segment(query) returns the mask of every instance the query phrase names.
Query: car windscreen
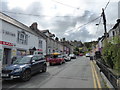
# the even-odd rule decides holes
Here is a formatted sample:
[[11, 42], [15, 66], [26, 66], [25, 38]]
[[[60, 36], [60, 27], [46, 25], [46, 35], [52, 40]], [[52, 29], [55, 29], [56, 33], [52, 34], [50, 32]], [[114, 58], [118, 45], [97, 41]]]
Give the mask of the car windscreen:
[[24, 57], [18, 58], [12, 63], [14, 64], [25, 64], [30, 63], [31, 57], [25, 56]]
[[74, 56], [74, 54], [70, 54], [69, 56]]
[[50, 58], [61, 58], [63, 56], [59, 55], [54, 55]]

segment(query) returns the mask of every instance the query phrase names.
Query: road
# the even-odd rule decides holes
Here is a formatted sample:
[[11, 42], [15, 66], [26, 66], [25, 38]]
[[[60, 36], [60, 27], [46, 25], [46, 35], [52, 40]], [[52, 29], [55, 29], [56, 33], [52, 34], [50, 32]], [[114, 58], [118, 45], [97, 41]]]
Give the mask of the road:
[[69, 62], [67, 62], [64, 64], [60, 65], [48, 66], [48, 69], [46, 73], [40, 73], [36, 74], [33, 76], [32, 76], [31, 80], [26, 82], [22, 82], [18, 80], [8, 81], [3, 81], [2, 83], [2, 87], [5, 88], [95, 88], [96, 85], [95, 84], [96, 82], [94, 77], [96, 76], [94, 75], [93, 74], [93, 70], [91, 68], [91, 61], [87, 58], [83, 56], [84, 57], [78, 57], [77, 59], [73, 59]]

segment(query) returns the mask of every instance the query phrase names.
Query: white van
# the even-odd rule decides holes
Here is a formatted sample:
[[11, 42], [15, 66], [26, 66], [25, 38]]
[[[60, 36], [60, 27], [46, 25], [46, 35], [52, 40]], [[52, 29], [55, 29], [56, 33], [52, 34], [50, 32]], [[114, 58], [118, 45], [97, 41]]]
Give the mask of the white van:
[[34, 51], [34, 55], [43, 55], [43, 52], [41, 51]]

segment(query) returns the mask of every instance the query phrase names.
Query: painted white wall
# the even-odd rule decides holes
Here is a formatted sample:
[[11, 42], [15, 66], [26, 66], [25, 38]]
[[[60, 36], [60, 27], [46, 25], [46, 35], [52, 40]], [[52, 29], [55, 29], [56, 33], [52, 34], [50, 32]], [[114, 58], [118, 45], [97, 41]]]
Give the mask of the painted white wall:
[[37, 39], [42, 41], [42, 48], [39, 48], [39, 44], [38, 43], [37, 49], [42, 49], [43, 50], [43, 54], [46, 55], [46, 40], [41, 37], [42, 38], [38, 37], [39, 38]]
[[[15, 34], [15, 37], [8, 35], [2, 35], [3, 39], [1, 40], [8, 42], [13, 43], [17, 46], [14, 46], [19, 49], [23, 49], [27, 50], [31, 48], [36, 47], [36, 49], [40, 49], [38, 47], [38, 42], [39, 38], [40, 38], [43, 42], [43, 46], [42, 50], [43, 48], [43, 53], [46, 54], [46, 43], [45, 39], [39, 36], [39, 37], [38, 39], [38, 36], [32, 34], [28, 32], [27, 32], [24, 30], [20, 28], [8, 23], [4, 21], [2, 23], [3, 28], [1, 29], [3, 30], [11, 32]], [[26, 45], [17, 43], [18, 31], [25, 31], [25, 32], [28, 36], [28, 44]]]
[[120, 34], [120, 22], [118, 26], [116, 29], [116, 33], [117, 35]]
[[[109, 33], [109, 37], [113, 37], [113, 31], [115, 31], [115, 29], [111, 29], [108, 33]], [[116, 36], [116, 32], [114, 32], [115, 34]]]
[[3, 34], [3, 41], [10, 42], [10, 43], [14, 43], [16, 46], [16, 48], [19, 48], [28, 49], [33, 46], [36, 46], [37, 48], [38, 44], [38, 38], [36, 36], [31, 34], [32, 33], [24, 32], [29, 36], [28, 39], [28, 44], [27, 45], [19, 44], [17, 43], [18, 31], [25, 31], [23, 30], [22, 29], [15, 26], [4, 21], [2, 23], [3, 29], [2, 27], [3, 30], [11, 32], [15, 34], [15, 37], [8, 35]]
[[102, 40], [99, 40], [98, 45], [99, 48], [102, 48]]

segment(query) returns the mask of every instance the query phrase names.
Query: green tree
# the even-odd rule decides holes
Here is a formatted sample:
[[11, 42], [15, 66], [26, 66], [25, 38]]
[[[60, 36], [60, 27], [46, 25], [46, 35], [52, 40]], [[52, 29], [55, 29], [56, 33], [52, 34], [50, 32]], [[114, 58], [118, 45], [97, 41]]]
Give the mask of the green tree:
[[120, 71], [120, 37], [118, 36], [115, 37], [111, 39], [113, 40], [109, 40], [109, 42], [106, 40], [104, 40], [104, 47], [102, 52], [103, 58], [105, 62], [109, 67], [118, 71]]

